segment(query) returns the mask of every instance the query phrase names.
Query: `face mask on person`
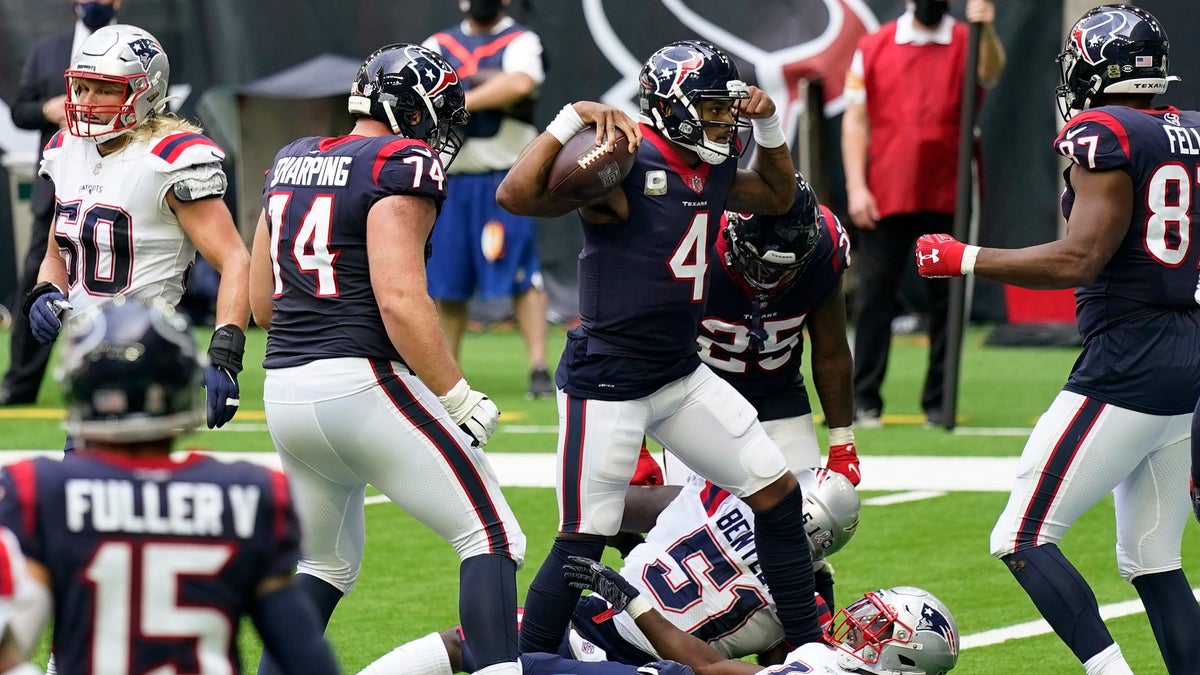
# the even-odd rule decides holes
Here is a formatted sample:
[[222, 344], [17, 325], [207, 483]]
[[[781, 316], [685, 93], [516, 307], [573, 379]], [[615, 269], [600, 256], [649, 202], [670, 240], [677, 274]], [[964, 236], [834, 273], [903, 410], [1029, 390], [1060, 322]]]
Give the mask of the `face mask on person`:
[[459, 0], [459, 9], [475, 20], [485, 23], [491, 22], [497, 18], [503, 9], [503, 0]]
[[110, 24], [115, 16], [116, 11], [113, 5], [93, 1], [89, 2], [75, 2], [75, 11], [80, 20], [87, 29], [93, 31]]
[[937, 27], [940, 23], [943, 17], [949, 11], [949, 4], [947, 0], [915, 0], [914, 5], [914, 17], [921, 24], [927, 27]]

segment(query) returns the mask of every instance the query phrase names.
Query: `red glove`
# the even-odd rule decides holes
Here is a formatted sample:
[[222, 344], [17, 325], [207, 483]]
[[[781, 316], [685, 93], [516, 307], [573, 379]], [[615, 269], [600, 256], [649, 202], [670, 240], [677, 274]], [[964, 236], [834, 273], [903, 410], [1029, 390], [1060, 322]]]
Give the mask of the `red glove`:
[[664, 475], [661, 467], [649, 452], [644, 440], [639, 455], [637, 467], [634, 475], [630, 482], [630, 485], [639, 486], [656, 486], [664, 484]]
[[856, 452], [855, 444], [853, 442], [830, 446], [826, 468], [844, 476], [856, 487], [861, 481], [861, 475], [859, 465], [859, 458]]
[[918, 272], [923, 277], [941, 278], [962, 276], [964, 272], [962, 268], [963, 256], [969, 246], [945, 234], [928, 234], [918, 237], [915, 254]]

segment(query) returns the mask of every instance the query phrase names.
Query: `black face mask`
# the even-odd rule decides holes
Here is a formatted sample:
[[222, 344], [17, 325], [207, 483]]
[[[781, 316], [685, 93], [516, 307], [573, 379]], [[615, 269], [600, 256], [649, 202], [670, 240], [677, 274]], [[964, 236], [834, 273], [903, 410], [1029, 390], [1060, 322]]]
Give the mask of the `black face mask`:
[[946, 0], [915, 0], [914, 7], [914, 17], [921, 24], [929, 28], [937, 27], [940, 23], [944, 15], [948, 12], [949, 4]]
[[466, 13], [474, 20], [484, 23], [488, 23], [495, 20], [500, 14], [503, 8], [503, 4], [502, 0], [460, 0], [459, 4], [460, 10]]

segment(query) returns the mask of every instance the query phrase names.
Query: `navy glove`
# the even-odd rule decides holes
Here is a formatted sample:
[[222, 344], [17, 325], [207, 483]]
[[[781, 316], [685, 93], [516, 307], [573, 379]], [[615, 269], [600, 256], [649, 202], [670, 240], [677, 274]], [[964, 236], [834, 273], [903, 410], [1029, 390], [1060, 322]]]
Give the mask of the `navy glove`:
[[61, 318], [71, 307], [66, 297], [56, 285], [45, 281], [38, 284], [27, 294], [22, 308], [29, 321], [31, 333], [42, 344], [53, 344], [62, 327]]
[[240, 404], [237, 376], [241, 371], [245, 345], [245, 337], [243, 331], [235, 325], [225, 324], [215, 329], [208, 351], [209, 364], [205, 370], [205, 385], [207, 397], [207, 428], [219, 428], [232, 419]]
[[645, 599], [639, 599], [640, 591], [616, 571], [598, 562], [585, 557], [569, 556], [568, 563], [563, 565], [564, 578], [571, 587], [596, 593], [609, 602], [614, 612], [626, 611], [634, 618], [651, 608]]

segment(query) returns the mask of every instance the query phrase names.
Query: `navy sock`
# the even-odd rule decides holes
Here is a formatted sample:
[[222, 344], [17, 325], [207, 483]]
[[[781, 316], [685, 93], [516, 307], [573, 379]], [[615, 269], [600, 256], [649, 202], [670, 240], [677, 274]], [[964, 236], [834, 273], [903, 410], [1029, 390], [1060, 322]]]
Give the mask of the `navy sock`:
[[470, 642], [473, 662], [472, 672], [498, 663], [516, 662], [518, 653], [516, 565], [511, 558], [496, 553], [469, 557], [460, 564], [459, 614], [465, 643]]
[[570, 556], [582, 556], [600, 560], [605, 544], [604, 538], [592, 536], [567, 538], [560, 535], [555, 540], [550, 551], [530, 586], [526, 598], [520, 634], [520, 653], [541, 652], [556, 653], [566, 631], [580, 595], [580, 591], [569, 586], [563, 576], [562, 567]]
[[1055, 544], [1046, 544], [1001, 557], [1014, 577], [1027, 593], [1041, 614], [1081, 663], [1085, 662], [1111, 645], [1115, 642], [1100, 616], [1097, 601], [1092, 590]]
[[814, 572], [814, 582], [816, 591], [826, 603], [829, 607], [831, 611], [836, 611], [836, 605], [834, 599], [834, 581], [832, 573], [825, 566], [823, 568]]
[[777, 612], [784, 628], [785, 640], [793, 646], [820, 641], [822, 635], [815, 598], [815, 585], [810, 550], [803, 528], [802, 495], [798, 485], [778, 503], [755, 517], [755, 539], [759, 562], [766, 582], [776, 603]]
[[1200, 607], [1194, 600], [1189, 584], [1182, 569], [1146, 575], [1135, 578], [1132, 582], [1144, 604], [1150, 624], [1167, 668], [1167, 672], [1173, 675], [1195, 672], [1200, 660]]
[[[330, 584], [309, 574], [297, 573], [294, 580], [295, 585], [309, 598], [315, 611], [321, 627], [325, 629], [338, 603], [343, 596], [342, 592]], [[264, 650], [261, 656], [257, 675], [281, 675], [282, 671]]]

